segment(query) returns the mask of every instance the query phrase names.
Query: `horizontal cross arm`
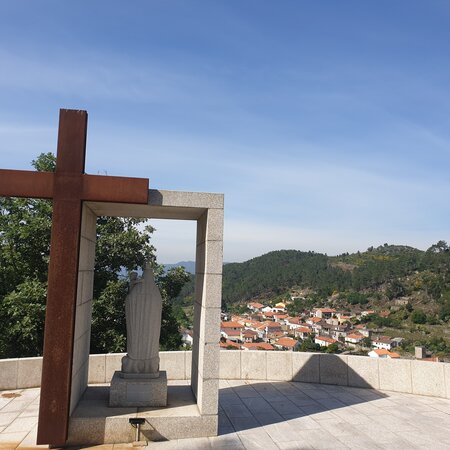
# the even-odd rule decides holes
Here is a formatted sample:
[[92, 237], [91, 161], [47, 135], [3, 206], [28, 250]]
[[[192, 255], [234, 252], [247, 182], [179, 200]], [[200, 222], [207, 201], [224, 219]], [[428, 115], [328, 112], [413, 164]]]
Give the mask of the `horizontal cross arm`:
[[110, 176], [89, 175], [83, 174], [83, 188], [82, 199], [87, 201], [110, 202], [125, 203], [144, 204], [148, 204], [148, 198], [149, 180], [142, 178], [134, 178]]
[[17, 197], [42, 198], [51, 199], [53, 196], [53, 185], [54, 173], [50, 172], [37, 172], [17, 170], [12, 170], [0, 169], [0, 196], [7, 197]]

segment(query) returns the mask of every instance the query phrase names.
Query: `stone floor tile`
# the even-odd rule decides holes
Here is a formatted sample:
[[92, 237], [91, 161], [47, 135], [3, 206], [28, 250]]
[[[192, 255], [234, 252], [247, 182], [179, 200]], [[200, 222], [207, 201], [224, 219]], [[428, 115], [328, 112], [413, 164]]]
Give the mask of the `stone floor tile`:
[[283, 419], [299, 430], [303, 430], [320, 429], [321, 427], [320, 423], [308, 416], [284, 415]]
[[246, 450], [242, 443], [239, 437], [236, 433], [232, 433], [227, 435], [209, 438], [210, 445], [212, 450]]
[[33, 400], [39, 397], [40, 393], [40, 388], [30, 388], [28, 389], [24, 389], [19, 392], [22, 399], [28, 399]]
[[232, 392], [222, 393], [220, 391], [219, 396], [219, 403], [221, 406], [225, 405], [229, 405], [242, 404], [242, 401], [240, 397], [236, 394]]
[[21, 432], [26, 431], [27, 435], [37, 424], [38, 418], [36, 417], [27, 417], [25, 418], [17, 418], [5, 429], [4, 433], [6, 433]]
[[219, 382], [219, 389], [229, 388], [230, 386], [230, 385], [227, 380], [220, 379]]
[[0, 435], [0, 443], [16, 443], [17, 447], [26, 436], [29, 432], [29, 430], [27, 431], [10, 433], [2, 432]]
[[330, 411], [321, 406], [305, 406], [301, 408], [304, 414], [304, 415], [309, 416], [315, 420], [324, 420], [331, 419], [338, 420], [338, 418], [336, 414], [334, 414], [334, 411]]
[[252, 417], [252, 413], [250, 411], [246, 406], [242, 404], [243, 405], [223, 405], [223, 408], [228, 418], [245, 418]]
[[371, 439], [378, 443], [383, 444], [387, 444], [397, 439], [398, 437], [394, 432], [384, 429], [380, 429], [379, 425], [372, 424], [368, 424], [360, 428], [359, 433], [367, 436]]
[[258, 397], [254, 398], [246, 398], [242, 399], [242, 401], [249, 410], [254, 413], [255, 412], [262, 412], [266, 411], [271, 413], [275, 412], [275, 410], [268, 401], [261, 397]]
[[261, 426], [284, 422], [284, 418], [282, 416], [275, 412], [270, 414], [266, 412], [262, 412], [260, 413], [256, 413], [255, 412], [254, 417], [258, 422]]
[[290, 401], [295, 404], [295, 405], [300, 407], [307, 406], [311, 406], [318, 405], [317, 401], [305, 395], [303, 396], [295, 395], [289, 396]]
[[[351, 449], [359, 450], [363, 449], [365, 450], [369, 450], [382, 449], [383, 447], [380, 443], [380, 445], [375, 441], [364, 435], [358, 434], [360, 435], [348, 436], [348, 435], [336, 437], [337, 441], [343, 443], [341, 444]], [[409, 450], [408, 448], [404, 450]]]
[[286, 399], [287, 400], [279, 401], [274, 401], [270, 402], [270, 404], [274, 410], [276, 410], [280, 415], [291, 414], [297, 414], [302, 415], [303, 411], [296, 405], [290, 401]]
[[14, 399], [2, 408], [1, 413], [11, 412], [15, 412], [19, 413], [24, 409], [29, 406], [30, 402], [30, 400], [22, 400]]
[[11, 424], [18, 416], [21, 413], [18, 411], [16, 412], [0, 412], [0, 426], [5, 428]]
[[[380, 442], [380, 446], [386, 450], [390, 449], [409, 450], [416, 450], [422, 447], [413, 443], [394, 433], [394, 438]], [[434, 450], [434, 446], [430, 447], [428, 446], [427, 450], [433, 449]]]
[[377, 424], [384, 429], [395, 432], [396, 433], [400, 431], [408, 432], [412, 432], [417, 431], [417, 427], [412, 423], [407, 422], [392, 415], [386, 414], [381, 415], [372, 415], [368, 416], [372, 422]]
[[310, 389], [308, 390], [304, 390], [304, 393], [308, 396], [314, 400], [323, 399], [328, 399], [330, 398], [330, 394], [327, 392], [321, 389]]
[[450, 404], [438, 404], [434, 406], [434, 409], [439, 411], [445, 414], [450, 415]]
[[[179, 439], [177, 443], [178, 444], [177, 448], [180, 450], [210, 450], [211, 448], [211, 444], [208, 438], [197, 438], [193, 439]], [[153, 448], [149, 446], [149, 450]]]
[[278, 443], [282, 442], [293, 441], [298, 440], [298, 433], [295, 428], [287, 422], [283, 421], [283, 422], [264, 425], [264, 429], [274, 442]]
[[336, 442], [336, 438], [330, 433], [324, 429], [314, 429], [310, 430], [302, 430], [297, 432], [298, 440], [304, 441], [315, 448], [319, 446], [330, 445]]
[[2, 409], [2, 408], [12, 401], [12, 399], [10, 398], [5, 398], [0, 396], [0, 413]]
[[39, 411], [39, 406], [37, 405], [28, 405], [21, 413], [20, 411], [19, 417], [38, 417]]
[[322, 428], [326, 430], [330, 433], [335, 436], [355, 435], [361, 432], [361, 427], [349, 423], [344, 421], [332, 419], [325, 419], [327, 420], [313, 421], [318, 424], [319, 428]]
[[353, 405], [352, 404], [352, 409], [353, 409], [361, 413], [366, 415], [370, 415], [383, 414], [383, 409], [379, 408], [372, 402], [363, 402], [365, 403], [361, 403]]
[[[147, 445], [149, 446], [143, 448], [142, 450], [183, 450], [183, 446], [179, 442], [179, 440], [170, 440], [172, 441], [151, 442]], [[124, 449], [116, 447], [117, 444], [115, 444], [113, 450], [128, 450], [124, 448]], [[140, 450], [140, 448], [138, 447], [132, 447], [132, 450]]]
[[301, 441], [291, 441], [289, 442], [285, 442], [277, 443], [279, 449], [286, 450], [316, 450], [313, 446]]
[[270, 437], [264, 430], [249, 430], [242, 432], [238, 432], [238, 435], [243, 445], [246, 450], [252, 450], [256, 449], [261, 450], [261, 449], [268, 450], [277, 449], [279, 448]]
[[230, 418], [230, 420], [232, 424], [235, 431], [240, 432], [238, 431], [254, 430], [261, 427], [260, 423], [256, 420], [256, 418], [252, 416], [253, 417], [246, 417]]
[[231, 434], [235, 432], [235, 430], [232, 425], [228, 426], [219, 424], [218, 429], [218, 434], [219, 436], [224, 435]]
[[[96, 445], [87, 447], [83, 447], [83, 450], [113, 450], [115, 446], [114, 444], [102, 444], [100, 445]], [[127, 449], [129, 450], [133, 447], [131, 446], [126, 446], [126, 444], [120, 444], [116, 448], [116, 450], [124, 450]], [[120, 445], [124, 446], [120, 449]]]
[[17, 448], [20, 450], [23, 449], [27, 449], [27, 450], [31, 448], [36, 449], [48, 449], [48, 445], [38, 445], [36, 444], [37, 438], [37, 425], [35, 425], [32, 430], [28, 433], [24, 439]]
[[350, 393], [348, 392], [335, 392], [330, 394], [331, 398], [333, 398], [346, 405], [356, 405], [361, 403], [365, 401], [364, 400], [358, 396]]
[[342, 420], [351, 424], [355, 424], [362, 425], [371, 423], [371, 419], [366, 415], [355, 410], [351, 407], [344, 408], [338, 409], [333, 410], [333, 414], [340, 418]]
[[317, 402], [329, 410], [332, 410], [346, 407], [347, 405], [339, 400], [334, 398], [327, 398], [325, 399], [317, 399]]
[[279, 382], [274, 383], [271, 383], [271, 385], [285, 396], [296, 395], [298, 392], [294, 385], [294, 382]]
[[252, 386], [248, 385], [245, 385], [241, 386], [233, 387], [233, 391], [242, 399], [247, 398], [259, 397], [260, 395], [257, 390], [255, 390]]
[[[228, 383], [230, 387], [234, 387], [246, 385], [248, 383], [244, 380], [228, 380]], [[259, 384], [259, 381], [258, 382]]]
[[219, 425], [226, 426], [231, 426], [231, 423], [229, 419], [226, 415], [225, 413], [219, 413], [218, 420]]

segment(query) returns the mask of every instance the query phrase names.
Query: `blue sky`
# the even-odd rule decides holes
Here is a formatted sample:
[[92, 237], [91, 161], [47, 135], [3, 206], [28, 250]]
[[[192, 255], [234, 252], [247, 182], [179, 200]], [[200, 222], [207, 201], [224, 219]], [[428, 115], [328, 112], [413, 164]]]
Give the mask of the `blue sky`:
[[[446, 1], [264, 1], [78, 1], [0, 2], [0, 151], [2, 168], [26, 169], [38, 153], [55, 150], [59, 107], [89, 110], [87, 173], [149, 177], [152, 188], [225, 193], [225, 261], [241, 261], [274, 249], [289, 248], [336, 253], [360, 250], [387, 242], [412, 245], [424, 249], [441, 238], [450, 242], [450, 57], [450, 3]], [[194, 258], [194, 224], [156, 221], [155, 243], [161, 263]]]

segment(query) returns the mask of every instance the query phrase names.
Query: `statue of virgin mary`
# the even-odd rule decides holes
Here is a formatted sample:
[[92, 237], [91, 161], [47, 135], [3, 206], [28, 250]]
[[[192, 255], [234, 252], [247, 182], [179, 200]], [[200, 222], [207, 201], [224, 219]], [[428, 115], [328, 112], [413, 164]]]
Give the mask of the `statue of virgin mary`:
[[125, 306], [127, 333], [127, 355], [122, 358], [122, 365], [121, 376], [125, 378], [159, 378], [159, 345], [162, 309], [162, 298], [159, 290], [155, 282], [153, 271], [149, 263], [144, 270], [142, 278], [138, 278], [136, 273], [132, 272], [130, 278], [130, 288], [126, 299]]

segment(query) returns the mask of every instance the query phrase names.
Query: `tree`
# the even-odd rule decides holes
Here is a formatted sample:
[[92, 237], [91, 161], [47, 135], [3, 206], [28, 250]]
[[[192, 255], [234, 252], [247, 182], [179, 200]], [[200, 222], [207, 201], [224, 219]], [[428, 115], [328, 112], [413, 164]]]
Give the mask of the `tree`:
[[386, 294], [390, 300], [400, 297], [404, 296], [406, 293], [406, 291], [404, 286], [398, 279], [394, 279], [390, 284], [386, 292]]
[[[50, 200], [20, 198], [0, 198], [0, 323], [8, 326], [0, 327], [0, 358], [27, 356], [35, 356], [42, 354], [43, 336], [43, 324], [45, 312], [47, 272], [50, 243], [51, 219], [52, 205]], [[31, 163], [36, 170], [54, 170], [55, 157], [50, 154], [43, 154]]]
[[321, 348], [320, 345], [315, 343], [313, 339], [314, 338], [306, 338], [301, 344], [299, 348], [298, 346], [298, 351], [305, 352], [309, 352], [320, 351]]
[[173, 302], [180, 292], [184, 285], [190, 278], [188, 274], [183, 267], [171, 268], [167, 273], [161, 273], [156, 277], [156, 281], [160, 289], [163, 298], [162, 319], [161, 326], [160, 349], [163, 350], [178, 350], [182, 345], [181, 336], [179, 332], [179, 324], [174, 313]]
[[334, 343], [326, 347], [325, 352], [328, 353], [335, 353], [339, 352], [339, 345], [336, 343]]
[[[16, 289], [5, 296], [0, 305], [0, 314], [2, 326], [2, 331], [0, 335], [0, 357], [7, 357], [15, 355], [19, 355], [22, 357], [29, 357], [36, 356], [36, 349], [42, 349], [43, 345], [43, 338], [45, 311], [47, 283], [37, 280], [26, 279], [23, 283], [19, 284]], [[4, 322], [7, 317], [8, 322]]]
[[425, 313], [421, 310], [414, 310], [411, 315], [411, 319], [413, 323], [418, 324], [425, 324], [427, 320], [427, 317]]
[[[48, 200], [36, 199], [0, 198], [0, 323], [9, 325], [0, 328], [0, 358], [42, 355], [43, 332], [50, 239], [52, 203]], [[154, 248], [149, 241], [154, 228], [143, 225], [144, 220], [129, 218], [99, 217], [97, 221], [97, 235], [91, 351], [99, 353], [124, 351], [126, 347], [126, 328], [124, 310], [124, 303], [128, 288], [128, 280], [124, 278], [123, 271], [142, 270], [148, 261], [156, 267]], [[161, 335], [166, 349], [179, 349], [178, 323], [173, 313], [171, 303], [174, 293], [178, 293], [186, 278], [180, 270], [163, 275], [160, 267], [156, 272], [161, 274], [157, 279], [164, 298], [162, 331]], [[52, 153], [40, 154], [31, 164], [37, 171], [55, 171], [56, 159]]]
[[367, 304], [368, 302], [367, 296], [361, 293], [357, 292], [350, 292], [347, 296], [347, 301], [352, 305], [360, 304], [361, 305]]
[[432, 253], [441, 253], [449, 251], [449, 247], [446, 241], [442, 240], [440, 240], [435, 244], [433, 244], [428, 250], [427, 248], [427, 252]]

